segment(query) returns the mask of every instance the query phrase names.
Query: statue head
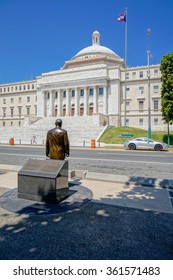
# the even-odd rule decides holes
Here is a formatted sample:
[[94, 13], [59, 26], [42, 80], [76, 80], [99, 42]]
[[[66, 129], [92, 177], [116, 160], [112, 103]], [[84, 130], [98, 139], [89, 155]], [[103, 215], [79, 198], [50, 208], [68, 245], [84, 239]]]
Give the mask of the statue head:
[[55, 122], [55, 125], [61, 127], [62, 125], [62, 120], [61, 119], [57, 119]]

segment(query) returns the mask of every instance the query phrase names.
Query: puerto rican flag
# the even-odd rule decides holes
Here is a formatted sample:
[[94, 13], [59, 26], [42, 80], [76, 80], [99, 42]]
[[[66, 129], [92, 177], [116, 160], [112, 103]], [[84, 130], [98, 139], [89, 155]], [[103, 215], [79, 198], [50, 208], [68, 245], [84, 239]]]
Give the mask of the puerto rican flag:
[[122, 14], [120, 14], [116, 21], [120, 22], [118, 21], [122, 21], [126, 22], [126, 14], [124, 13]]

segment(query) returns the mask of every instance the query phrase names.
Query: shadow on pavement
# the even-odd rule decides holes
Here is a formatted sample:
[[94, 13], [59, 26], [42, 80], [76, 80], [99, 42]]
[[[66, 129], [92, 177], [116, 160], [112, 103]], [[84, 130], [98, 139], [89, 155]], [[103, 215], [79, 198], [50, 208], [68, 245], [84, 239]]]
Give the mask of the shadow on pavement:
[[[7, 260], [7, 259], [16, 260], [36, 260], [98, 260], [126, 260], [165, 259], [173, 259], [173, 236], [172, 232], [173, 224], [173, 215], [154, 211], [148, 211], [124, 207], [105, 204], [105, 200], [100, 199], [100, 203], [90, 202], [72, 211], [61, 213], [55, 213], [52, 215], [36, 215], [13, 213], [8, 213], [1, 214], [0, 237], [0, 259]], [[152, 195], [151, 198], [149, 193], [144, 193], [140, 196], [130, 197], [137, 200], [155, 199], [153, 195], [156, 195], [157, 189]], [[127, 200], [127, 194], [124, 189], [119, 195], [118, 199]], [[132, 187], [131, 191], [132, 195], [135, 190]], [[108, 196], [108, 200], [116, 199]]]

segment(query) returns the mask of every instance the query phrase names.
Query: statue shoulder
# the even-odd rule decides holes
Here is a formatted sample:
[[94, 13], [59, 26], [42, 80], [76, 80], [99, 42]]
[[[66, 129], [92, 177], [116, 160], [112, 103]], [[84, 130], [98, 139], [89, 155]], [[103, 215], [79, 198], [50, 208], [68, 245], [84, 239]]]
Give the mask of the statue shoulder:
[[49, 130], [48, 130], [47, 134], [51, 134], [55, 132], [56, 130], [56, 128], [54, 128]]

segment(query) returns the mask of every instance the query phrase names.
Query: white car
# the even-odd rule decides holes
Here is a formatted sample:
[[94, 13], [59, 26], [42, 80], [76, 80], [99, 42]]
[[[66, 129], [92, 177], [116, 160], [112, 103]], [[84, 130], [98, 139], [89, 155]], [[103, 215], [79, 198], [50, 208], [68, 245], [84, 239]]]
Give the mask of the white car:
[[142, 137], [138, 138], [134, 138], [136, 139], [127, 140], [124, 144], [124, 147], [132, 150], [139, 149], [151, 149], [157, 151], [165, 150], [168, 149], [168, 145], [165, 143], [158, 142], [148, 138]]

